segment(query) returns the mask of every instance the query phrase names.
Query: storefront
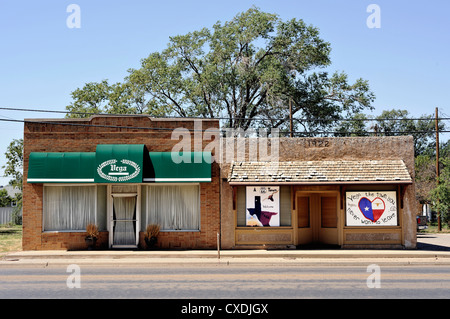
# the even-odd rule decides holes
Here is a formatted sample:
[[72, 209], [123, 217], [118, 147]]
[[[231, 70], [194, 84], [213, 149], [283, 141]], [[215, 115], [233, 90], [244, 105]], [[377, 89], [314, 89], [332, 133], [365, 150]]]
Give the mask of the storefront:
[[[25, 164], [23, 240], [23, 249], [86, 249], [84, 241], [87, 224], [98, 225], [100, 232], [98, 248], [131, 248], [144, 247], [143, 232], [148, 224], [159, 224], [161, 232], [158, 238], [158, 246], [162, 248], [189, 248], [204, 249], [216, 247], [216, 236], [210, 237], [210, 233], [217, 234], [219, 227], [219, 207], [213, 203], [219, 203], [218, 166], [211, 161], [212, 152], [171, 152], [177, 140], [170, 142], [170, 131], [176, 127], [191, 128], [192, 121], [160, 121], [144, 117], [134, 118], [136, 130], [109, 128], [123, 125], [123, 117], [96, 117], [84, 121], [85, 126], [69, 126], [75, 121], [67, 120], [63, 123], [55, 122], [48, 124], [32, 121], [27, 122], [25, 132]], [[209, 121], [210, 127], [216, 127], [217, 122]], [[158, 130], [163, 123], [165, 130]]]
[[[189, 119], [156, 119], [144, 116], [96, 116], [86, 119], [26, 120], [24, 131], [23, 240], [23, 250], [50, 249], [85, 249], [86, 224], [95, 223], [100, 229], [98, 248], [145, 248], [143, 236], [147, 225], [158, 224], [161, 228], [157, 247], [165, 249], [216, 249], [219, 235], [221, 249], [260, 248], [305, 248], [311, 245], [323, 245], [344, 248], [403, 248], [412, 249], [416, 247], [416, 205], [414, 185], [414, 150], [412, 137], [286, 138], [269, 139], [255, 138], [210, 138], [221, 129], [217, 120], [196, 121]], [[269, 159], [261, 157], [255, 160], [255, 153], [267, 155], [276, 149], [276, 156]], [[183, 148], [178, 147], [181, 141], [187, 142]]]
[[227, 238], [221, 242], [224, 247], [257, 248], [304, 248], [311, 247], [372, 248], [415, 248], [416, 243], [415, 222], [415, 197], [413, 180], [414, 164], [412, 137], [382, 137], [372, 138], [280, 139], [280, 148], [279, 161], [247, 161], [235, 162], [223, 170], [222, 203], [222, 237]]

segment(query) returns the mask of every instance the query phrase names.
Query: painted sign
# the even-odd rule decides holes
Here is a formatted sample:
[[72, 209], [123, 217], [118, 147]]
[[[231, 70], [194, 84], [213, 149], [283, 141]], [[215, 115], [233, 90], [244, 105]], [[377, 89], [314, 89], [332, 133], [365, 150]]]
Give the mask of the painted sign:
[[396, 191], [361, 191], [359, 192], [346, 192], [346, 226], [397, 226], [398, 222], [397, 201]]
[[273, 186], [259, 186], [261, 187], [248, 186], [246, 189], [246, 226], [280, 226], [280, 186], [271, 187]]
[[95, 172], [96, 172], [94, 178], [95, 183], [142, 183], [143, 179], [143, 172], [144, 154], [149, 154], [145, 149], [145, 145], [136, 144], [99, 144], [96, 149]]
[[132, 161], [127, 159], [123, 159], [119, 161], [116, 159], [112, 159], [101, 163], [97, 168], [98, 176], [108, 181], [113, 182], [126, 182], [131, 180], [138, 176], [141, 170], [138, 164]]

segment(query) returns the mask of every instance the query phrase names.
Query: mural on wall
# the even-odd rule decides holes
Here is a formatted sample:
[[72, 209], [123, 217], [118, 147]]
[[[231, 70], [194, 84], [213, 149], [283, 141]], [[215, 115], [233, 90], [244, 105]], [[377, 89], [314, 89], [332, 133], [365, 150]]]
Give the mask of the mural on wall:
[[396, 191], [361, 191], [359, 192], [346, 192], [346, 226], [397, 226], [398, 222], [397, 201]]
[[258, 187], [248, 186], [246, 189], [246, 226], [280, 226], [280, 219], [279, 215], [280, 207], [279, 187], [266, 186]]

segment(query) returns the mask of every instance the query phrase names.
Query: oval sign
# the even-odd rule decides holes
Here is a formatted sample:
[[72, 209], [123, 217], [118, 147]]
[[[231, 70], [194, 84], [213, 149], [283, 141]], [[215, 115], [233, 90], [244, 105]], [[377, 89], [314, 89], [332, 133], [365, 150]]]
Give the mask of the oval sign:
[[112, 159], [103, 162], [98, 166], [97, 171], [98, 175], [102, 178], [111, 182], [123, 182], [128, 181], [136, 177], [140, 172], [140, 168], [138, 164], [133, 161], [127, 159], [123, 159], [119, 161], [116, 159]]

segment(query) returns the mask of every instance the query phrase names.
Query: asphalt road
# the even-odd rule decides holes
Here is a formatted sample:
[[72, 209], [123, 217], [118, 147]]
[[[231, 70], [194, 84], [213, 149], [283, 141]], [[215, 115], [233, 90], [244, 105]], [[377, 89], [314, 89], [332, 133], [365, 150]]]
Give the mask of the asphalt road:
[[437, 299], [450, 298], [450, 265], [436, 265], [368, 266], [327, 266], [272, 264], [267, 266], [261, 265], [228, 265], [224, 264], [197, 266], [175, 264], [162, 266], [95, 267], [86, 265], [79, 268], [55, 267], [39, 268], [6, 268], [0, 269], [0, 299], [51, 298], [109, 299], [114, 298], [159, 298], [182, 299], [186, 298], [217, 299], [225, 298], [238, 299], [263, 299], [330, 298], [349, 299], [372, 298], [420, 299], [428, 298]]
[[[182, 311], [210, 311], [202, 315], [210, 316], [213, 308], [199, 308], [203, 303], [215, 308], [214, 316], [221, 314], [230, 317], [228, 311], [243, 311], [235, 308], [235, 304], [245, 303], [244, 310], [248, 311], [249, 304], [253, 305], [252, 311], [261, 311], [269, 309], [272, 315], [281, 309], [288, 312], [297, 309], [299, 299], [344, 299], [348, 300], [375, 299], [408, 300], [413, 301], [427, 299], [450, 299], [450, 263], [441, 260], [415, 259], [404, 258], [395, 262], [390, 259], [361, 260], [357, 263], [342, 263], [340, 259], [325, 264], [313, 259], [308, 262], [278, 258], [262, 261], [256, 259], [250, 262], [218, 262], [210, 258], [206, 262], [188, 263], [183, 262], [133, 264], [132, 262], [99, 264], [69, 264], [80, 260], [66, 260], [70, 263], [41, 263], [0, 267], [0, 300], [47, 299], [104, 299], [152, 299], [146, 301], [149, 305], [170, 315], [182, 314]], [[450, 235], [418, 234], [418, 251], [450, 251]], [[279, 299], [289, 303], [280, 306]]]

